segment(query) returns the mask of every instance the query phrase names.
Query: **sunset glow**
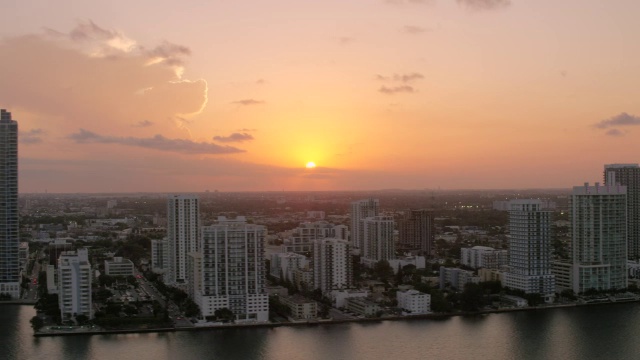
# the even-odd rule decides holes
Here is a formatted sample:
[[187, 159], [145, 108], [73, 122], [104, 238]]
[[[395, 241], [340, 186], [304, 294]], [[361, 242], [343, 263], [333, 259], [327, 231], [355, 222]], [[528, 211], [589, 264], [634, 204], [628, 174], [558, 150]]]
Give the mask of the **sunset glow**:
[[306, 165], [307, 170], [308, 169], [311, 169], [316, 167], [316, 164], [313, 162], [308, 162]]

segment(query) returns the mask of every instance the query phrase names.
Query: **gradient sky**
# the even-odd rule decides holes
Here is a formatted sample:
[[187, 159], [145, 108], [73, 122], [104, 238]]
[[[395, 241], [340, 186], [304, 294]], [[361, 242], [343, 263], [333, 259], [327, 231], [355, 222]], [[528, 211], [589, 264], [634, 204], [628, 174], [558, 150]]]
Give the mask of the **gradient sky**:
[[[20, 192], [78, 192], [294, 190], [363, 190], [389, 188], [532, 188], [565, 187], [601, 180], [603, 163], [640, 163], [640, 25], [638, 0], [603, 1], [599, 0], [348, 0], [254, 0], [220, 1], [116, 0], [99, 2], [79, 0], [39, 1], [3, 0], [0, 12], [6, 15], [0, 23], [0, 106], [12, 112], [20, 127]], [[307, 161], [314, 161], [319, 167], [305, 170]]]

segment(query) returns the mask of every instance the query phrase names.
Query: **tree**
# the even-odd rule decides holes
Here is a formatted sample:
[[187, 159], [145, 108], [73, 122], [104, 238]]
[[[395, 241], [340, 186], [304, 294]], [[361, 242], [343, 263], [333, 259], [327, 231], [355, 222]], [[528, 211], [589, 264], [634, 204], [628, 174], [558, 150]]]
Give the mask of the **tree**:
[[479, 310], [482, 305], [483, 307], [483, 297], [484, 293], [480, 285], [472, 283], [466, 283], [460, 299], [461, 307], [462, 311], [475, 311]]
[[35, 332], [36, 330], [36, 332], [44, 326], [44, 321], [41, 317], [37, 316], [34, 316], [30, 321], [32, 327]]
[[88, 316], [84, 315], [85, 314], [81, 314], [77, 316], [76, 317], [76, 321], [77, 321], [79, 325], [83, 325], [87, 324], [89, 320]]
[[214, 312], [214, 316], [219, 320], [232, 322], [235, 320], [235, 316], [233, 312], [230, 309], [226, 308], [221, 308], [223, 309], [218, 309]]
[[384, 282], [388, 282], [394, 275], [394, 274], [393, 270], [388, 261], [384, 260], [379, 260], [374, 266], [373, 271], [375, 276], [379, 279]]

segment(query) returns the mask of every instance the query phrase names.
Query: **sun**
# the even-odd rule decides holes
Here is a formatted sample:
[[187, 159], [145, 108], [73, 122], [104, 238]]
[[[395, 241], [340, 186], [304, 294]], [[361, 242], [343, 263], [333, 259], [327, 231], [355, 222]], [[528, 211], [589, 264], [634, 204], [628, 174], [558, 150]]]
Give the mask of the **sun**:
[[307, 170], [308, 169], [311, 169], [316, 167], [316, 164], [313, 162], [308, 162], [306, 165]]

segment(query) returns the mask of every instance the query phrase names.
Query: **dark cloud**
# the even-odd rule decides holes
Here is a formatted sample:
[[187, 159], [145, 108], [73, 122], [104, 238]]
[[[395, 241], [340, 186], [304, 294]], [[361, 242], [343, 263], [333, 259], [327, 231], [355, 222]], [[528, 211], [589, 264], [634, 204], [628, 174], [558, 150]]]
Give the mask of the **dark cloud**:
[[409, 25], [407, 25], [402, 28], [402, 30], [403, 32], [411, 35], [416, 35], [421, 34], [428, 31], [428, 29], [422, 27]]
[[412, 87], [407, 85], [403, 85], [399, 86], [391, 87], [384, 86], [380, 87], [378, 91], [385, 94], [391, 94], [389, 95], [400, 93], [414, 93], [415, 91], [416, 90]]
[[265, 103], [264, 101], [252, 99], [244, 99], [240, 100], [231, 102], [233, 104], [241, 105], [243, 106], [247, 106], [263, 104]]
[[596, 128], [603, 129], [622, 126], [640, 126], [640, 117], [636, 116], [624, 112], [620, 114], [608, 119], [603, 120], [594, 125]]
[[395, 74], [391, 76], [385, 76], [377, 74], [375, 79], [382, 81], [393, 81], [397, 82], [408, 83], [417, 80], [421, 80], [425, 78], [422, 74], [415, 72], [412, 73], [400, 74]]
[[169, 139], [161, 135], [156, 135], [150, 138], [121, 137], [100, 135], [84, 129], [80, 129], [78, 133], [70, 134], [68, 138], [80, 144], [96, 143], [107, 144], [116, 144], [139, 147], [158, 150], [171, 152], [191, 154], [227, 154], [244, 152], [244, 150], [228, 146], [222, 146], [212, 143], [198, 142], [182, 139]]
[[142, 120], [144, 121], [139, 121], [139, 122], [131, 126], [136, 127], [148, 127], [154, 125], [154, 122], [152, 122], [148, 120]]
[[462, 6], [464, 6], [471, 10], [492, 10], [507, 7], [511, 5], [511, 0], [457, 0], [457, 3]]
[[40, 136], [45, 134], [44, 130], [39, 128], [35, 128], [25, 132], [20, 131], [18, 137], [19, 141], [26, 144], [32, 144], [41, 143], [44, 139]]
[[607, 130], [605, 134], [609, 136], [618, 137], [623, 136], [624, 134], [623, 132], [618, 129], [612, 128], [612, 129]]
[[216, 141], [221, 142], [240, 142], [253, 140], [254, 138], [251, 134], [245, 133], [232, 133], [231, 135], [227, 136], [215, 136], [212, 138]]

